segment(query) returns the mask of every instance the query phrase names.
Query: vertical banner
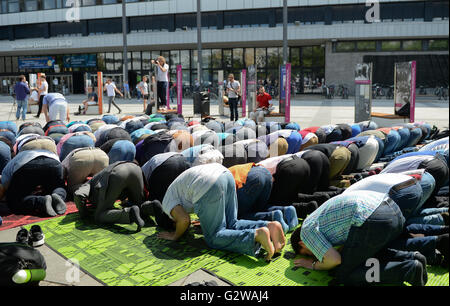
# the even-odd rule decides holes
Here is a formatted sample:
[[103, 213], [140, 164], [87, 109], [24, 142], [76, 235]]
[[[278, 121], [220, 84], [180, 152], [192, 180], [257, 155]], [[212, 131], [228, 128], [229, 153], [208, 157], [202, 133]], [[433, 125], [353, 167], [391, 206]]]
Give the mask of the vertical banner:
[[290, 122], [290, 117], [291, 97], [291, 63], [286, 63], [286, 69], [285, 67], [286, 72], [285, 89], [285, 122], [288, 123]]
[[98, 104], [98, 109], [100, 116], [103, 112], [103, 103], [102, 105], [103, 99], [103, 73], [101, 72], [97, 72], [97, 86]]
[[176, 82], [177, 94], [177, 112], [178, 114], [182, 114], [182, 103], [183, 91], [182, 72], [182, 65], [177, 65], [177, 78]]
[[248, 81], [247, 83], [248, 85], [248, 113], [252, 112], [256, 107], [257, 86], [257, 69], [256, 65], [252, 65], [247, 68], [248, 73], [247, 77]]
[[285, 64], [280, 66], [279, 75], [279, 113], [284, 114], [285, 114], [286, 91], [286, 68]]
[[415, 118], [415, 100], [416, 92], [415, 88], [416, 84], [416, 62], [403, 62], [401, 63], [396, 63], [395, 66], [394, 104], [395, 110], [395, 114], [399, 116], [408, 117], [411, 123]]
[[411, 92], [410, 111], [410, 121], [408, 122], [412, 123], [415, 122], [415, 112], [416, 92], [416, 80], [417, 68], [416, 61], [412, 61], [411, 64]]
[[247, 117], [246, 112], [247, 93], [247, 70], [245, 69], [242, 70], [241, 79], [241, 89], [242, 107], [242, 116], [243, 118]]
[[169, 75], [170, 75], [168, 70], [167, 73], [168, 77], [168, 81], [166, 91], [166, 96], [167, 104], [166, 102], [167, 109], [170, 109], [170, 85], [171, 81]]

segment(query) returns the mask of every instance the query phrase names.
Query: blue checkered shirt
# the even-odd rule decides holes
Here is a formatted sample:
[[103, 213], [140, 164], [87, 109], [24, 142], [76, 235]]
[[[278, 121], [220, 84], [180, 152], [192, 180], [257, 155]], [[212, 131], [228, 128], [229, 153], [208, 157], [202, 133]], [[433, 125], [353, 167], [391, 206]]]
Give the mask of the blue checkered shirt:
[[339, 195], [329, 200], [316, 210], [304, 220], [301, 231], [301, 239], [310, 251], [316, 256], [319, 261], [322, 261], [325, 254], [330, 248], [344, 244], [347, 239], [351, 226], [361, 227], [364, 223], [379, 206], [383, 201], [387, 195], [383, 193], [368, 191], [355, 191], [353, 192]]

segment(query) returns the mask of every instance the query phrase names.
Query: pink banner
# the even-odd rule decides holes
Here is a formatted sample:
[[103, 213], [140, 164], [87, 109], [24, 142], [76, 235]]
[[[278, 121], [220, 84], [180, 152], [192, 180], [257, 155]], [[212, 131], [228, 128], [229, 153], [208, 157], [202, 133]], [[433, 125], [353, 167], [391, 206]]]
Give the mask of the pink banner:
[[241, 83], [242, 81], [241, 88], [242, 106], [242, 116], [243, 118], [247, 117], [246, 112], [246, 108], [247, 90], [247, 71], [248, 70], [244, 69], [242, 71]]
[[416, 76], [417, 70], [416, 61], [412, 61], [411, 64], [411, 90], [410, 109], [410, 123], [416, 122], [415, 121], [415, 112], [416, 92]]
[[288, 63], [286, 65], [286, 85], [285, 89], [286, 91], [285, 114], [285, 122], [288, 123], [290, 122], [290, 117], [291, 97], [291, 65], [292, 64]]
[[182, 94], [183, 90], [182, 73], [182, 67], [181, 65], [177, 65], [177, 79], [176, 83], [177, 89], [177, 112], [178, 114], [182, 114], [182, 99], [183, 95]]

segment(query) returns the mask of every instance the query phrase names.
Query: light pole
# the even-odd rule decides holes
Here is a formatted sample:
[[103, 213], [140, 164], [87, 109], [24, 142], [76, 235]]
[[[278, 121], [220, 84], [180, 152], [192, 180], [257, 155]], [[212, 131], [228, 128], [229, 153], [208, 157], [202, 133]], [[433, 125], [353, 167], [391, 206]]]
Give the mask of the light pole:
[[128, 68], [127, 47], [127, 30], [126, 9], [126, 1], [128, 0], [122, 0], [122, 20], [123, 40], [123, 84], [125, 84], [125, 82], [128, 82]]
[[197, 73], [199, 85], [200, 85], [199, 90], [200, 92], [202, 89], [202, 47], [201, 26], [201, 0], [197, 0], [197, 44], [198, 56]]
[[283, 0], [283, 64], [286, 65], [288, 61], [288, 41], [287, 43], [288, 37], [288, 28], [287, 30], [288, 19], [287, 0]]

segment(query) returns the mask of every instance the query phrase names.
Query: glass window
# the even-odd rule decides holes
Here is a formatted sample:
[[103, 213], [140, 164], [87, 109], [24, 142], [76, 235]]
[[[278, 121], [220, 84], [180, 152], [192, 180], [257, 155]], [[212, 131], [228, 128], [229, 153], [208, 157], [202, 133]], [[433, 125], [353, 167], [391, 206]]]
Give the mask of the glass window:
[[212, 68], [222, 68], [222, 50], [220, 49], [212, 49], [212, 53], [211, 57], [212, 63]]
[[141, 69], [141, 52], [132, 52], [132, 70], [135, 70], [140, 71]]
[[188, 50], [181, 50], [180, 53], [180, 62], [184, 70], [185, 69], [189, 69], [191, 67], [190, 64], [190, 51]]
[[403, 41], [403, 50], [406, 51], [421, 51], [422, 49], [422, 41], [420, 40], [410, 40], [406, 41]]
[[290, 59], [292, 66], [300, 66], [300, 48], [290, 48], [290, 53], [291, 55]]
[[11, 57], [5, 57], [5, 71], [8, 72], [12, 72]]
[[84, 0], [82, 1], [83, 5], [84, 6], [89, 6], [96, 5], [96, 0]]
[[233, 68], [237, 69], [241, 69], [244, 68], [243, 52], [243, 48], [235, 48], [237, 49], [233, 49]]
[[191, 68], [196, 71], [198, 67], [197, 68], [198, 60], [198, 51], [196, 50], [191, 50], [192, 54], [191, 52]]
[[207, 50], [202, 50], [202, 68], [210, 68], [211, 66], [211, 49], [205, 49]]
[[147, 51], [143, 51], [142, 54], [142, 70], [143, 70], [147, 71], [152, 69], [151, 64], [151, 52]]
[[102, 71], [106, 69], [105, 58], [105, 54], [103, 53], [98, 53], [97, 56], [97, 69], [100, 71]]
[[245, 67], [248, 67], [255, 64], [255, 49], [253, 48], [246, 48], [245, 51]]
[[7, 1], [6, 0], [2, 0], [1, 2], [0, 0], [1, 4], [1, 8], [0, 6], [1, 13], [7, 13], [8, 11], [7, 5]]
[[0, 73], [1, 73], [5, 72], [4, 59], [4, 57], [0, 57]]
[[119, 71], [123, 70], [122, 69], [123, 64], [122, 59], [123, 57], [121, 52], [115, 52], [114, 55], [114, 70]]
[[336, 44], [336, 51], [339, 52], [350, 52], [355, 51], [355, 42], [339, 42], [337, 43]]
[[357, 44], [357, 50], [360, 51], [376, 51], [376, 42], [374, 41], [358, 41]]
[[302, 66], [307, 67], [311, 67], [313, 64], [313, 48], [311, 47], [302, 47], [301, 52], [302, 52], [301, 57], [302, 62]]
[[113, 71], [114, 69], [114, 53], [106, 53], [105, 57], [106, 69], [108, 71]]
[[268, 67], [273, 67], [271, 68], [278, 67], [280, 63], [280, 59], [279, 50], [278, 48], [267, 48], [267, 59]]
[[223, 60], [224, 68], [232, 68], [232, 50], [230, 49], [224, 49], [223, 52]]
[[36, 0], [25, 0], [24, 7], [25, 7], [25, 11], [34, 11], [38, 10], [38, 1]]
[[191, 86], [190, 85], [190, 70], [184, 70], [183, 68], [182, 73], [182, 81], [183, 85]]
[[170, 51], [170, 61], [169, 66], [170, 64], [171, 70], [177, 71], [176, 70], [176, 66], [180, 64], [180, 51], [178, 50], [174, 50], [176, 51]]
[[12, 62], [12, 72], [17, 72], [19, 71], [18, 64], [18, 57], [14, 56], [16, 57], [13, 57], [11, 58]]
[[43, 8], [46, 9], [55, 9], [56, 7], [56, 1], [54, 0], [43, 0]]
[[102, 0], [103, 4], [113, 4], [117, 3], [117, 0]]
[[399, 41], [382, 41], [381, 46], [381, 50], [384, 51], [400, 51], [401, 49], [401, 42]]
[[441, 40], [430, 40], [429, 43], [428, 50], [437, 51], [443, 50], [446, 51], [450, 48], [449, 47], [448, 40], [444, 39], [439, 39]]
[[11, 13], [15, 13], [20, 12], [20, 8], [19, 1], [17, 0], [9, 0], [8, 3], [8, 12]]
[[266, 67], [267, 62], [266, 53], [266, 49], [264, 48], [256, 48], [256, 63], [257, 67], [262, 68]]

